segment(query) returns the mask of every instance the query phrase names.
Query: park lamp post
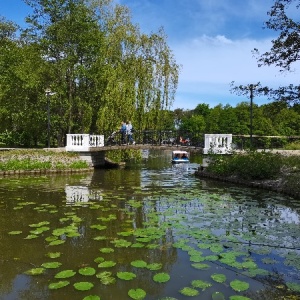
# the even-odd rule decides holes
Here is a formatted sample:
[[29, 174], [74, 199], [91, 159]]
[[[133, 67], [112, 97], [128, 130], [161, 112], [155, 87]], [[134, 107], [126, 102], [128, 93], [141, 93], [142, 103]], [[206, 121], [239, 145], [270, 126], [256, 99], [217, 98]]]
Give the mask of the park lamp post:
[[269, 92], [269, 88], [267, 87], [262, 87], [259, 82], [256, 84], [250, 84], [245, 86], [243, 85], [238, 86], [234, 86], [234, 81], [232, 81], [231, 84], [232, 87], [231, 90], [232, 93], [236, 93], [238, 95], [248, 95], [250, 90], [250, 148], [253, 149], [253, 104], [254, 92], [256, 89], [256, 94], [259, 95], [263, 94], [267, 95]]
[[248, 87], [250, 91], [250, 148], [253, 149], [253, 100], [254, 96], [253, 92], [257, 85], [251, 84]]
[[55, 93], [50, 90], [52, 89], [48, 88], [45, 91], [45, 92], [47, 99], [47, 145], [49, 149], [50, 147], [50, 96], [54, 95]]

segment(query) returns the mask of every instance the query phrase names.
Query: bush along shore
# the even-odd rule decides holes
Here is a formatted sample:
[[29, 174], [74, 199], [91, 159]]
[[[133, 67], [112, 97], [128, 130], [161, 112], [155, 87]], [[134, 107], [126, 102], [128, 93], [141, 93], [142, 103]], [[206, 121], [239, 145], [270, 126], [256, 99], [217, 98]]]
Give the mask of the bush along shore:
[[34, 150], [16, 149], [11, 150], [4, 150], [0, 151], [0, 175], [27, 174], [42, 174], [46, 173], [79, 172], [94, 170], [88, 164], [88, 163], [80, 159], [79, 155], [74, 153], [52, 151], [46, 150]]
[[208, 156], [209, 163], [208, 163], [207, 167], [200, 166], [199, 170], [195, 172], [196, 176], [220, 180], [249, 186], [259, 188], [270, 190], [286, 194], [295, 197], [300, 197], [300, 155], [284, 155], [279, 153], [267, 151], [246, 151], [242, 153], [234, 153], [231, 155], [221, 155], [213, 154]]

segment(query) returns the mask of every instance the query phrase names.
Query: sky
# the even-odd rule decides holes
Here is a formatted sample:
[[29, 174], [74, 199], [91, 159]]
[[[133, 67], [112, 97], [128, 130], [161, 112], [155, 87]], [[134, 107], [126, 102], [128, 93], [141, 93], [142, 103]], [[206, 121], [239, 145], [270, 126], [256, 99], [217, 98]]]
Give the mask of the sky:
[[[258, 68], [256, 59], [251, 52], [255, 47], [262, 53], [269, 51], [272, 45], [271, 41], [277, 37], [277, 33], [268, 29], [262, 29], [268, 19], [267, 14], [275, 0], [114, 0], [117, 4], [125, 5], [130, 9], [133, 23], [139, 25], [141, 32], [148, 34], [156, 32], [162, 27], [167, 35], [167, 41], [176, 61], [181, 67], [179, 75], [179, 83], [172, 108], [193, 109], [199, 104], [206, 103], [212, 108], [219, 104], [235, 106], [243, 101], [250, 101], [246, 96], [238, 96], [230, 92], [230, 84], [233, 80], [236, 85], [246, 85], [260, 82], [262, 86], [277, 87], [287, 85], [291, 83], [298, 84], [300, 66], [294, 65], [295, 71], [282, 73], [274, 66], [269, 67], [265, 66]], [[30, 12], [30, 8], [24, 4], [22, 0], [0, 0], [0, 15], [20, 25], [25, 25], [24, 18]], [[260, 105], [271, 102], [263, 97], [256, 97], [253, 102]]]

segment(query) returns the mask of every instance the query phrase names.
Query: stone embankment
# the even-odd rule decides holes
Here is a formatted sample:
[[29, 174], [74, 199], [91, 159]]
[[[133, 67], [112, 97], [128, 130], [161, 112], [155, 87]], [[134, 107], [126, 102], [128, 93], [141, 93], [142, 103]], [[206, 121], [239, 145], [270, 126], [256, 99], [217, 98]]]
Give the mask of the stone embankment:
[[251, 187], [269, 190], [277, 192], [285, 193], [293, 196], [293, 192], [288, 190], [286, 192], [282, 186], [282, 179], [270, 180], [243, 180], [234, 176], [232, 176], [226, 177], [208, 173], [204, 170], [199, 169], [195, 172], [195, 176], [211, 179], [216, 180], [227, 182], [244, 185]]

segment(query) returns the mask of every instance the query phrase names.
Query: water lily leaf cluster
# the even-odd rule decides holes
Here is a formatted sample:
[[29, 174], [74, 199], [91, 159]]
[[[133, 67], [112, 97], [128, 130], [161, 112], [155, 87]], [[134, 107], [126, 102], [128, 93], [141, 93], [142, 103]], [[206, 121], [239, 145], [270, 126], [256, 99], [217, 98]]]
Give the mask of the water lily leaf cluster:
[[[33, 242], [28, 239], [28, 235], [36, 235], [34, 241], [45, 248], [39, 249], [39, 257], [32, 257], [32, 264], [37, 267], [29, 269], [24, 268], [24, 273], [29, 276], [43, 276], [47, 278], [49, 290], [71, 288], [80, 293], [89, 292], [82, 297], [103, 297], [93, 292], [99, 289], [122, 286], [127, 296], [133, 299], [143, 299], [150, 294], [152, 288], [159, 290], [163, 286], [173, 285], [177, 281], [176, 294], [197, 298], [204, 292], [214, 299], [225, 299], [224, 294], [230, 294], [230, 300], [246, 300], [244, 293], [256, 292], [256, 284], [260, 285], [260, 280], [275, 276], [273, 268], [280, 265], [281, 276], [286, 276], [286, 285], [290, 292], [299, 293], [299, 282], [292, 282], [286, 274], [299, 272], [300, 268], [297, 246], [300, 239], [296, 224], [285, 222], [280, 212], [284, 209], [280, 206], [268, 208], [264, 211], [257, 207], [249, 195], [239, 195], [236, 201], [232, 196], [217, 192], [213, 194], [190, 191], [180, 196], [176, 190], [166, 189], [162, 191], [156, 188], [150, 195], [147, 190], [134, 190], [135, 201], [130, 197], [128, 203], [122, 189], [103, 193], [101, 202], [92, 200], [74, 205], [62, 205], [58, 212], [47, 214], [54, 209], [52, 205], [36, 204], [24, 205], [24, 201], [18, 200], [18, 204], [23, 203], [19, 213], [26, 209], [39, 215], [35, 223], [29, 222], [27, 228], [19, 230], [17, 223], [7, 233], [15, 232], [19, 234], [6, 234], [12, 241], [19, 240], [31, 246]], [[171, 271], [182, 258], [185, 262], [184, 271], [181, 275]], [[274, 236], [280, 238], [280, 245], [275, 241]], [[137, 221], [137, 216], [141, 217], [142, 209], [144, 217]], [[147, 278], [147, 286], [141, 283]], [[266, 218], [266, 210], [271, 216]], [[286, 232], [293, 233], [293, 238]], [[167, 258], [162, 257], [168, 253]]]

